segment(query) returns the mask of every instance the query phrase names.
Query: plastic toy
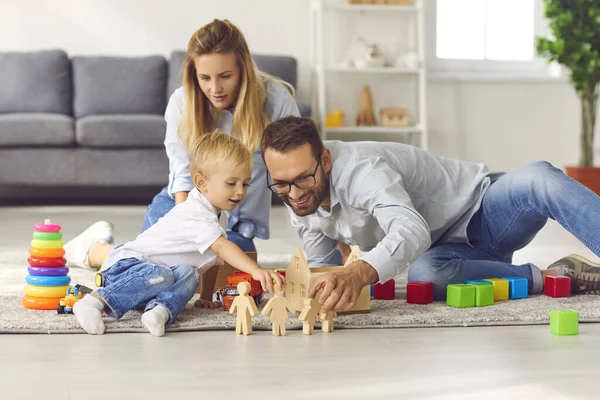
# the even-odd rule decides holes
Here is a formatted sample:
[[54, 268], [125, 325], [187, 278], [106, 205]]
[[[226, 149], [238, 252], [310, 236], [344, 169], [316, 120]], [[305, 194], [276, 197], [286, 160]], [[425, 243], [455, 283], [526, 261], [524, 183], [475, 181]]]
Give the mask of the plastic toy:
[[66, 290], [66, 296], [63, 298], [61, 298], [57, 307], [57, 314], [73, 314], [73, 305], [78, 301], [82, 299], [86, 295], [81, 291], [80, 291], [78, 287], [72, 288], [71, 287]]
[[496, 302], [501, 301], [505, 301], [509, 299], [509, 282], [503, 279], [499, 278], [486, 278], [485, 280], [492, 283], [494, 287], [494, 301]]
[[523, 299], [528, 297], [528, 279], [519, 277], [508, 277], [503, 279], [509, 281], [509, 299]]
[[382, 284], [378, 283], [374, 285], [373, 294], [373, 298], [379, 300], [395, 300], [395, 279], [391, 279], [386, 282]]
[[274, 295], [267, 303], [263, 309], [261, 314], [270, 318], [272, 322], [272, 334], [275, 336], [286, 336], [286, 329], [285, 324], [288, 317], [288, 311], [292, 312], [291, 306], [284, 296], [282, 291], [276, 288], [274, 290]]
[[304, 298], [304, 307], [301, 312], [299, 316], [299, 320], [303, 323], [303, 334], [308, 335], [312, 335], [314, 331], [314, 325], [316, 321], [319, 317], [321, 305], [317, 299]]
[[446, 300], [448, 305], [453, 307], [460, 308], [474, 307], [475, 303], [475, 288], [473, 285], [463, 284], [451, 284], [447, 286], [447, 298]]
[[338, 127], [342, 127], [344, 124], [344, 114], [341, 110], [337, 109], [335, 110], [334, 110], [330, 113], [326, 115], [325, 123], [325, 127], [333, 128]]
[[33, 237], [29, 251], [28, 264], [28, 273], [24, 289], [25, 295], [22, 299], [23, 306], [31, 309], [50, 310], [57, 309], [61, 299], [69, 288], [71, 279], [68, 275], [69, 269], [65, 266], [67, 261], [64, 257], [65, 251], [63, 247], [63, 243], [60, 225], [51, 223], [47, 218], [44, 223], [35, 223]]
[[561, 297], [570, 297], [571, 293], [571, 278], [564, 276], [544, 276], [544, 293], [546, 296], [558, 298]]
[[252, 328], [251, 317], [256, 316], [258, 312], [256, 305], [252, 297], [249, 296], [250, 288], [250, 283], [244, 281], [237, 283], [237, 291], [239, 294], [234, 298], [229, 311], [232, 315], [237, 309], [236, 326], [236, 334], [248, 335], [252, 334]]
[[566, 310], [550, 310], [550, 330], [552, 334], [563, 336], [564, 335], [578, 335], [578, 312], [573, 310], [568, 309]]
[[417, 281], [407, 283], [406, 298], [407, 303], [412, 304], [427, 304], [433, 301], [433, 282]]
[[261, 303], [263, 291], [259, 281], [253, 280], [251, 275], [240, 271], [236, 271], [227, 278], [227, 284], [221, 291], [221, 295], [224, 310], [229, 310], [236, 296], [240, 295], [238, 292], [239, 282], [247, 282], [250, 287], [249, 294], [257, 305]]
[[488, 306], [494, 304], [494, 289], [493, 285], [489, 282], [484, 283], [480, 282], [467, 283], [475, 288], [475, 306], [478, 307]]
[[[344, 266], [309, 268], [302, 249], [297, 249], [288, 266], [286, 273], [286, 287], [285, 296], [290, 303], [295, 312], [301, 312], [304, 308], [304, 299], [307, 298], [308, 290], [320, 276], [326, 273], [339, 270], [344, 268], [362, 256], [362, 253], [357, 246], [353, 246]], [[358, 298], [354, 307], [350, 312], [368, 312], [370, 309], [370, 286], [365, 286], [362, 290]]]

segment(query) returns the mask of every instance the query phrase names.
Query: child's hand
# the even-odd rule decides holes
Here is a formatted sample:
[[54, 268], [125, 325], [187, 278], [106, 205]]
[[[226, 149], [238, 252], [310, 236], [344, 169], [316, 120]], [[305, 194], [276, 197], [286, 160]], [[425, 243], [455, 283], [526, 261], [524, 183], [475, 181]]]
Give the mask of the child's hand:
[[273, 293], [273, 281], [275, 280], [277, 286], [279, 290], [284, 290], [285, 281], [283, 277], [274, 271], [261, 268], [252, 274], [252, 278], [260, 282], [263, 290], [269, 293]]

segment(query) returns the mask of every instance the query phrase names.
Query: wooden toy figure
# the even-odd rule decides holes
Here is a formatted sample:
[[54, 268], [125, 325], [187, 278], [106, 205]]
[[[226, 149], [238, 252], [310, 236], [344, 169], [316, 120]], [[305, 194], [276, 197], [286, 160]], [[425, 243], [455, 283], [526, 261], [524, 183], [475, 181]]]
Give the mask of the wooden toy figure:
[[286, 336], [286, 329], [285, 324], [288, 317], [288, 311], [293, 312], [291, 305], [283, 295], [283, 292], [276, 287], [274, 289], [274, 295], [267, 303], [261, 314], [270, 318], [272, 322], [272, 334], [275, 336]]
[[236, 327], [236, 334], [241, 334], [248, 335], [252, 334], [252, 326], [251, 317], [259, 314], [253, 298], [247, 295], [250, 291], [250, 284], [247, 282], [239, 282], [237, 288], [239, 295], [235, 297], [235, 298], [230, 309], [230, 315], [237, 310]]
[[317, 299], [305, 298], [304, 301], [304, 307], [300, 314], [299, 319], [303, 324], [303, 334], [312, 335], [314, 331], [314, 325], [319, 316], [321, 305]]
[[322, 331], [328, 333], [332, 332], [334, 331], [333, 318], [337, 316], [337, 312], [331, 311], [327, 313], [321, 313], [320, 318], [322, 322]]

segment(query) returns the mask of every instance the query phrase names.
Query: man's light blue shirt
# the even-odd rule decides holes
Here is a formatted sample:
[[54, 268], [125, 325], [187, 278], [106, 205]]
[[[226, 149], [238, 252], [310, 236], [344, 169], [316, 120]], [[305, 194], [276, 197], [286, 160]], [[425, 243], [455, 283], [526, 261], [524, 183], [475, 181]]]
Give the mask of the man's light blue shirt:
[[489, 169], [482, 164], [439, 157], [416, 147], [397, 143], [325, 141], [325, 145], [332, 153], [332, 168], [330, 174], [330, 211], [319, 208], [316, 213], [302, 217], [297, 216], [290, 210], [293, 224], [303, 242], [304, 249], [311, 267], [334, 265], [341, 265], [341, 256], [337, 247], [337, 241], [342, 241], [350, 245], [358, 245], [364, 253], [362, 260], [368, 263], [378, 272], [380, 281], [384, 282], [398, 275], [435, 243], [468, 242], [466, 231], [468, 223], [480, 206], [482, 197], [490, 184]]

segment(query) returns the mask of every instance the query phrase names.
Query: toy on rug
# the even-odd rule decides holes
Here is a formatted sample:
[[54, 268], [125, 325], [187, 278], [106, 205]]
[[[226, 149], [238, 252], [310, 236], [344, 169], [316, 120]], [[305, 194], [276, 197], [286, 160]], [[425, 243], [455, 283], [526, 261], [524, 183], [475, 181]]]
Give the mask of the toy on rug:
[[30, 309], [47, 310], [57, 310], [60, 301], [70, 286], [71, 278], [67, 275], [69, 270], [66, 266], [65, 251], [63, 247], [63, 243], [60, 225], [51, 223], [50, 219], [46, 219], [44, 223], [38, 223], [34, 225], [33, 239], [29, 250], [28, 267], [29, 274], [26, 278], [26, 284], [24, 288], [25, 295], [22, 299], [23, 306]]
[[76, 302], [80, 300], [88, 294], [92, 292], [91, 289], [83, 285], [78, 284], [73, 287], [68, 288], [66, 292], [66, 296], [60, 299], [59, 304], [57, 307], [57, 314], [73, 314], [73, 306]]
[[299, 320], [303, 323], [303, 334], [308, 335], [312, 335], [314, 331], [314, 324], [319, 318], [320, 311], [321, 305], [317, 299], [304, 298], [304, 306], [299, 316]]
[[238, 295], [234, 298], [229, 311], [232, 314], [237, 311], [236, 324], [236, 334], [248, 335], [252, 334], [252, 324], [251, 317], [256, 316], [258, 312], [254, 299], [248, 295], [250, 291], [250, 283], [243, 281], [238, 283], [237, 288]]
[[563, 297], [570, 297], [571, 293], [571, 278], [566, 276], [548, 276], [548, 275], [544, 277], [544, 294], [547, 296], [556, 298]]
[[395, 279], [391, 279], [384, 283], [378, 283], [374, 285], [373, 292], [373, 298], [377, 300], [395, 300]]
[[373, 98], [369, 86], [365, 85], [361, 92], [359, 102], [359, 110], [358, 115], [356, 121], [356, 126], [377, 126], [377, 121], [374, 113]]
[[487, 306], [499, 301], [505, 301], [511, 299], [523, 299], [528, 297], [528, 279], [520, 277], [508, 277], [506, 278], [489, 278], [481, 280], [469, 280], [462, 284], [452, 284], [447, 286], [447, 296], [446, 301], [449, 306], [460, 308]]
[[263, 290], [259, 281], [254, 280], [251, 275], [241, 271], [237, 271], [227, 277], [226, 286], [220, 291], [220, 295], [224, 310], [226, 311], [230, 309], [234, 300], [239, 293], [239, 282], [247, 282], [250, 288], [248, 295], [253, 298], [255, 304], [259, 304], [262, 300]]
[[270, 318], [272, 322], [272, 334], [275, 336], [286, 336], [286, 329], [285, 324], [288, 317], [288, 311], [293, 312], [290, 304], [287, 299], [283, 295], [283, 291], [278, 289], [277, 287], [274, 287], [274, 295], [267, 303], [263, 309], [261, 314]]
[[406, 302], [410, 304], [430, 304], [433, 300], [433, 283], [425, 281], [414, 281], [408, 283], [406, 289]]
[[[321, 275], [329, 272], [338, 271], [344, 268], [361, 257], [362, 253], [357, 246], [353, 246], [351, 252], [343, 266], [338, 266], [310, 268], [302, 250], [303, 249], [297, 249], [292, 258], [286, 271], [286, 285], [285, 296], [291, 305], [293, 310], [297, 312], [302, 311], [305, 305], [304, 302], [307, 297], [309, 289]], [[370, 286], [365, 286], [362, 290], [357, 300], [355, 305], [350, 312], [368, 312], [370, 309]]]

